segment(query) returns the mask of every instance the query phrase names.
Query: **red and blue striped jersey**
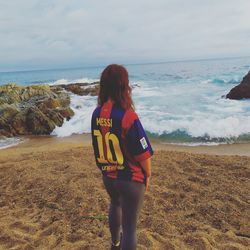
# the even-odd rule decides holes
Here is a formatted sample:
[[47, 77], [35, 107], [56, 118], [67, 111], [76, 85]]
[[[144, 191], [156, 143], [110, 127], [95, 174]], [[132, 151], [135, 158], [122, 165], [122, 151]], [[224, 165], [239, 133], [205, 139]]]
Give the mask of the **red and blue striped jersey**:
[[145, 160], [153, 155], [153, 151], [149, 141], [140, 121], [136, 113], [131, 110], [127, 110], [127, 111], [113, 105], [112, 102], [108, 101], [102, 106], [98, 106], [94, 111], [92, 115], [91, 125], [92, 141], [96, 162], [97, 165], [102, 172], [102, 174], [111, 178], [116, 179], [135, 181], [143, 183], [146, 183], [146, 174], [139, 162]]

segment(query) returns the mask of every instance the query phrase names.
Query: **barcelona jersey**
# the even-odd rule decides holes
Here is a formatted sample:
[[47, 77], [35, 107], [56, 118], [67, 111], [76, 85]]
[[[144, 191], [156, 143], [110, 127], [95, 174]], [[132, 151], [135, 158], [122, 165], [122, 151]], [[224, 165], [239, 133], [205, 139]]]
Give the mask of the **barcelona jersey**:
[[102, 171], [102, 174], [111, 178], [125, 180], [140, 182], [146, 184], [146, 174], [139, 162], [145, 160], [153, 155], [153, 151], [149, 141], [137, 115], [133, 110], [124, 110], [118, 107], [114, 106], [112, 102], [108, 101], [95, 109], [92, 115], [91, 125], [92, 141], [97, 167]]

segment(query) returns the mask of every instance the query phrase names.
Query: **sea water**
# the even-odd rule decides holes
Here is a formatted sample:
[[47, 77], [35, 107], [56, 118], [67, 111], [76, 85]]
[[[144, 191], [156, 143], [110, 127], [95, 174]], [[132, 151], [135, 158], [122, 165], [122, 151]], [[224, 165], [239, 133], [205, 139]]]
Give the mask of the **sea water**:
[[[223, 97], [235, 86], [240, 82], [250, 69], [250, 56], [245, 58], [223, 59], [189, 61], [145, 64], [129, 65], [125, 65], [129, 73], [130, 83], [133, 87], [133, 97], [137, 113], [145, 129], [150, 136], [158, 138], [164, 143], [169, 143], [191, 145], [217, 145], [223, 143], [230, 143], [246, 141], [250, 140], [250, 100], [230, 100]], [[90, 82], [98, 81], [104, 66], [97, 67], [82, 67], [70, 69], [44, 70], [36, 71], [14, 72], [5, 72], [0, 73], [0, 85], [10, 82], [15, 82], [21, 85], [27, 85], [43, 83], [46, 84], [67, 84], [75, 82]], [[56, 127], [52, 134], [61, 137], [90, 132], [90, 121], [92, 112], [97, 103], [97, 98], [92, 96], [78, 96], [70, 93], [71, 99], [71, 107], [75, 113], [74, 117], [70, 121], [65, 121], [62, 127]]]

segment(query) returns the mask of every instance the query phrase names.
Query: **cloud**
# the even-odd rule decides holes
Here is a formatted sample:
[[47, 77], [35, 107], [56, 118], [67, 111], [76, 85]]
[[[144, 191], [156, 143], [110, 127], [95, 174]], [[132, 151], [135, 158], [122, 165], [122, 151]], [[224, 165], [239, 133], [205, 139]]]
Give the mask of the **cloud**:
[[90, 0], [83, 1], [79, 0], [46, 0], [42, 1], [34, 0], [13, 0], [0, 2], [0, 31], [1, 35], [0, 46], [0, 71], [9, 68], [38, 68], [59, 67], [65, 65], [97, 64], [116, 61], [121, 63], [132, 62], [164, 61], [189, 58], [224, 57], [249, 55], [250, 47], [250, 17], [248, 12], [250, 5], [249, 0], [222, 0], [218, 1], [212, 0], [208, 1], [192, 0], [139, 0], [135, 1], [129, 0], [125, 1], [109, 0], [104, 1]]

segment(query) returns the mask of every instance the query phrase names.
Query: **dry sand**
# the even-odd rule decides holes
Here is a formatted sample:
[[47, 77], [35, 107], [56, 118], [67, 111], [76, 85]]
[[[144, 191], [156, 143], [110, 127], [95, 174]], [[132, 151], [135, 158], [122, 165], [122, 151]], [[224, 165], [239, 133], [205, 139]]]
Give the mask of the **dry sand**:
[[[88, 135], [60, 139], [48, 137], [32, 138], [28, 141], [12, 148], [0, 150], [0, 249], [91, 249], [96, 250], [109, 249], [110, 243], [107, 215], [109, 200], [101, 181], [101, 175], [95, 164]], [[249, 154], [249, 145], [236, 145], [233, 149], [224, 145], [224, 149], [208, 147], [205, 151], [204, 147], [182, 147], [154, 144], [155, 152], [153, 163], [151, 184], [149, 192], [145, 194], [145, 199], [138, 223], [138, 249], [223, 249], [227, 250], [242, 249], [250, 249], [250, 181], [250, 157], [244, 156], [225, 156], [212, 154]], [[209, 154], [201, 154], [176, 151], [190, 151], [195, 152], [205, 152]]]

